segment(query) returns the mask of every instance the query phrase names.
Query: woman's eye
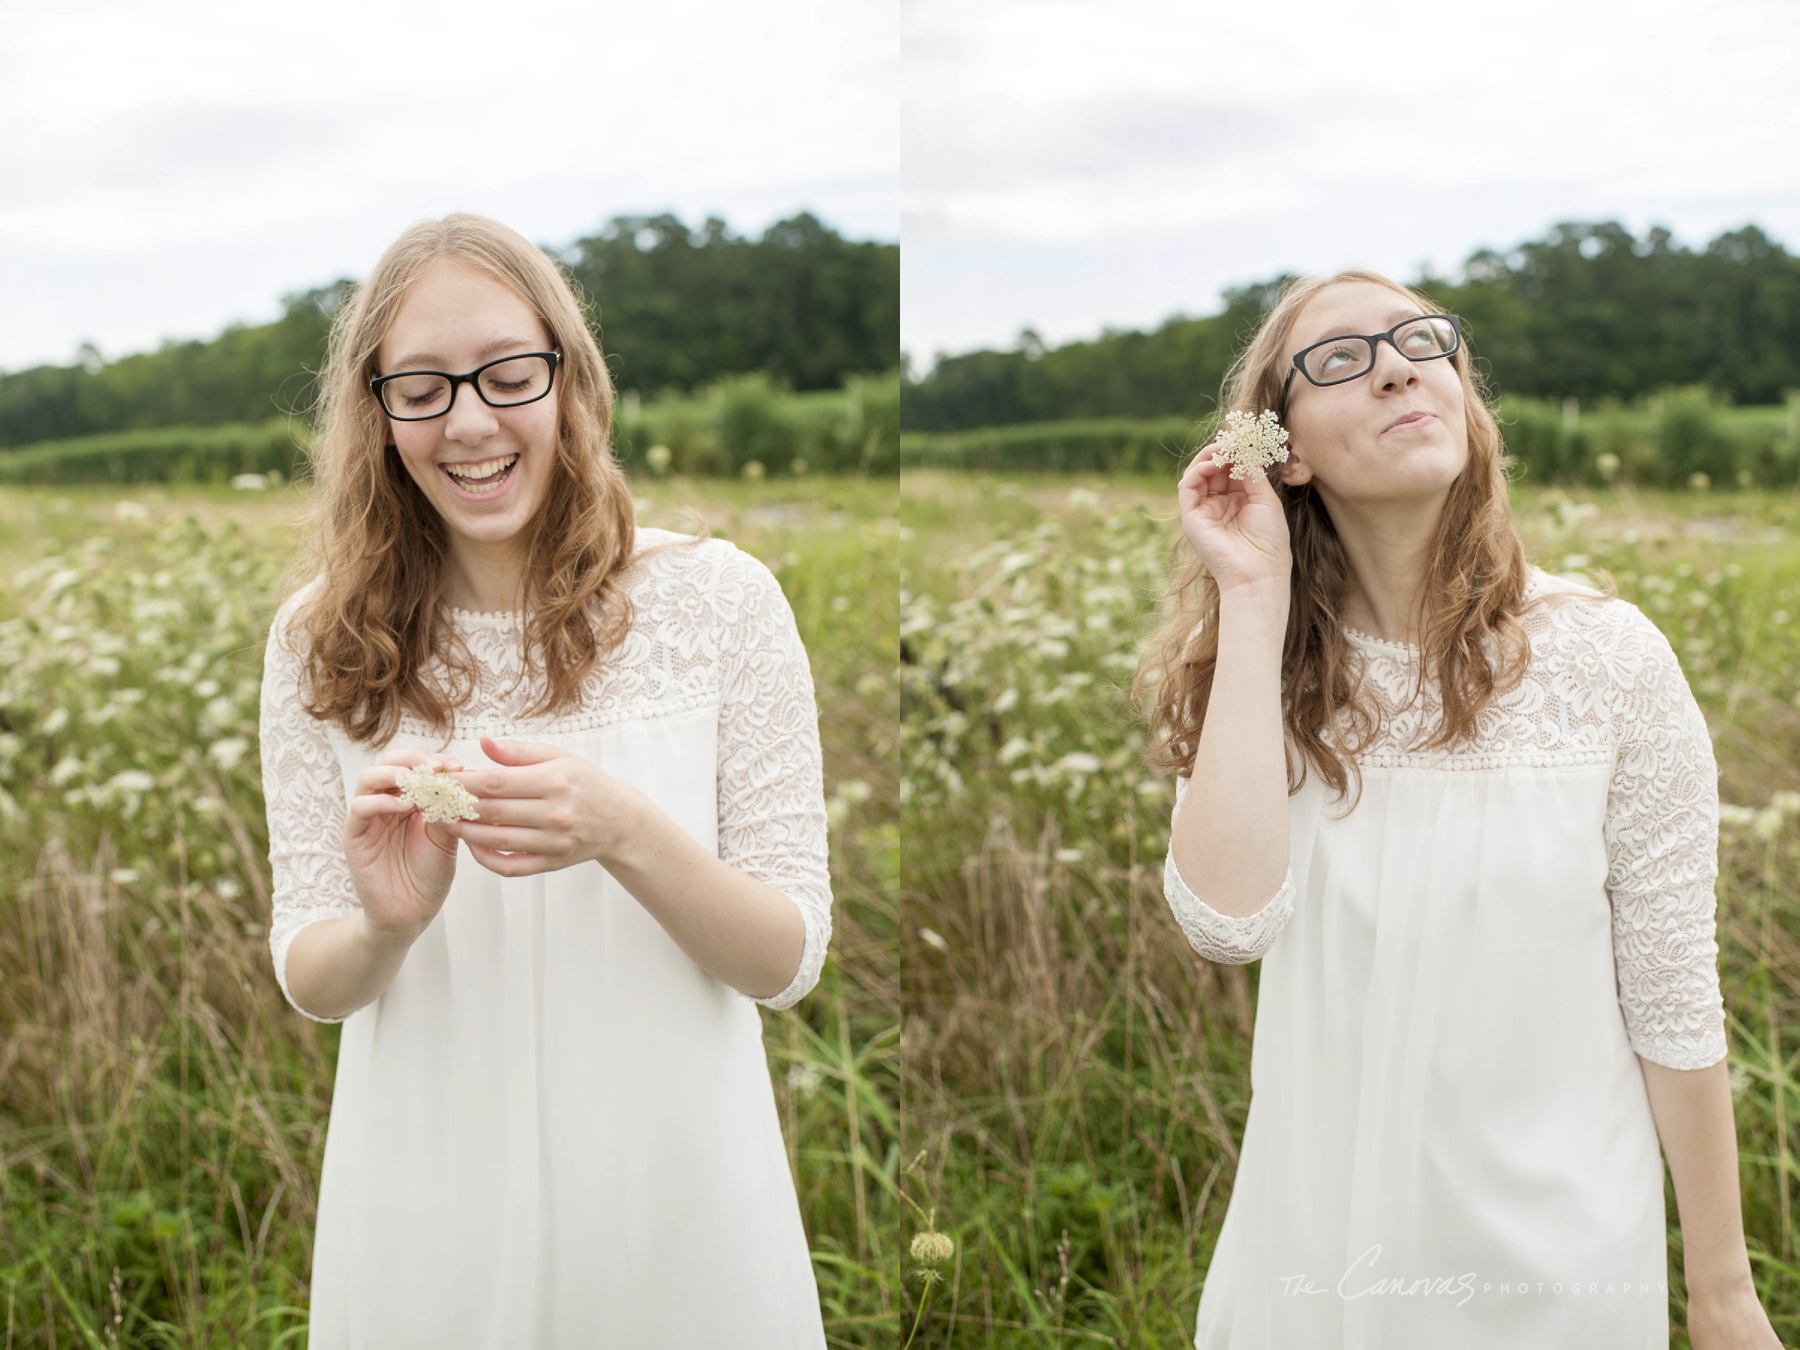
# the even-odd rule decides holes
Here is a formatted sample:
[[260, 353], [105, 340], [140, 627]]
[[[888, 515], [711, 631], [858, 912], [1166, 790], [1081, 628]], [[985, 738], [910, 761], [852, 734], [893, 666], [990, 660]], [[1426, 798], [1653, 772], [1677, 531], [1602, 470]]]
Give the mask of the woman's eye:
[[1322, 372], [1329, 372], [1346, 364], [1354, 359], [1349, 350], [1341, 347], [1332, 349], [1320, 354], [1317, 361]]

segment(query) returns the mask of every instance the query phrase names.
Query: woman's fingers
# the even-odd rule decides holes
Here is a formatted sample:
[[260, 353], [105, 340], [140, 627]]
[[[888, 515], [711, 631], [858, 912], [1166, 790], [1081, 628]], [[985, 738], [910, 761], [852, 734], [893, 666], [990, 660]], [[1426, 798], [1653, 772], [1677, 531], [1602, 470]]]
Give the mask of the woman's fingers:
[[526, 853], [553, 858], [563, 857], [572, 851], [573, 841], [567, 834], [518, 825], [502, 825], [460, 820], [447, 827], [473, 849], [477, 847], [507, 853]]
[[349, 804], [349, 814], [354, 818], [365, 820], [387, 815], [402, 815], [415, 810], [413, 806], [396, 796], [378, 792], [358, 793]]
[[549, 858], [527, 852], [509, 853], [470, 843], [469, 848], [471, 855], [478, 864], [498, 875], [512, 877], [530, 875], [555, 870], [558, 864]]
[[365, 769], [359, 777], [356, 789], [357, 795], [369, 793], [394, 793], [399, 791], [399, 774], [423, 767], [441, 769], [454, 774], [463, 771], [460, 761], [429, 753], [414, 747], [390, 750], [375, 764]]

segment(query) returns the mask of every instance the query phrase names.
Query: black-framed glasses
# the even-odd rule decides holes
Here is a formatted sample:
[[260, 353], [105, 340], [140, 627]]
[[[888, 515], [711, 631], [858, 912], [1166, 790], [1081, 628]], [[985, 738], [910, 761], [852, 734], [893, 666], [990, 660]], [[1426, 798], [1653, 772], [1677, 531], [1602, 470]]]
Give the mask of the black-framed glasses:
[[1408, 318], [1382, 334], [1335, 336], [1296, 352], [1282, 390], [1281, 403], [1284, 408], [1295, 372], [1301, 373], [1313, 385], [1325, 387], [1353, 380], [1372, 371], [1379, 342], [1386, 341], [1408, 360], [1417, 362], [1449, 357], [1460, 349], [1460, 320], [1454, 315], [1438, 314]]
[[462, 375], [426, 370], [397, 372], [370, 379], [370, 387], [391, 419], [409, 421], [429, 420], [449, 413], [458, 386], [466, 382], [473, 385], [479, 397], [492, 408], [515, 407], [542, 399], [550, 392], [561, 357], [557, 351], [523, 353], [499, 358]]

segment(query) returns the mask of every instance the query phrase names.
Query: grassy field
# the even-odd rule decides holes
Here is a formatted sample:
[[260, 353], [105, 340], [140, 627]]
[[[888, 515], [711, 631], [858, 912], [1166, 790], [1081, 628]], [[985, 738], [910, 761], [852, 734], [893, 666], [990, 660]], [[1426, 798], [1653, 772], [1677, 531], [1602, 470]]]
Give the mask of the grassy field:
[[[338, 1035], [289, 1010], [274, 984], [266, 940], [269, 888], [256, 735], [261, 650], [304, 502], [298, 490], [0, 488], [0, 1185], [0, 1346], [302, 1346], [316, 1196]], [[820, 987], [794, 1011], [765, 1015], [765, 1039], [833, 1346], [888, 1346], [903, 1312], [898, 1094], [897, 705], [892, 652], [898, 541], [893, 484], [817, 479], [639, 485], [639, 519], [680, 529], [699, 518], [776, 569], [812, 659], [822, 716], [836, 905], [833, 947]]]
[[[1183, 1345], [1191, 1341], [1201, 1285], [1229, 1198], [1249, 1098], [1248, 1053], [1257, 970], [1212, 965], [1191, 954], [1159, 895], [1173, 785], [1147, 771], [1125, 693], [1177, 532], [1168, 478], [962, 475], [907, 471], [901, 480], [903, 1124], [906, 1203], [956, 1240], [956, 1256], [931, 1280], [916, 1266], [905, 1283], [914, 1346]], [[1749, 1245], [1763, 1301], [1786, 1342], [1800, 1342], [1795, 1122], [1800, 1116], [1800, 829], [1800, 501], [1786, 493], [1515, 490], [1515, 511], [1534, 561], [1555, 572], [1600, 567], [1668, 634], [1716, 736], [1723, 802], [1719, 930]], [[1671, 1324], [1683, 1326], [1680, 1237], [1671, 1227]]]

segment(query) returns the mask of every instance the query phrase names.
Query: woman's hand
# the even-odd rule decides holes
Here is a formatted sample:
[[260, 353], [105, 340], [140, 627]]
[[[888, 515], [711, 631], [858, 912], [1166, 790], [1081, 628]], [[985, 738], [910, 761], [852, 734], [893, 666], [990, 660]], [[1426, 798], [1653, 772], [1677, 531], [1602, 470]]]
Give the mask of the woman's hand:
[[546, 744], [481, 738], [482, 751], [499, 767], [457, 774], [458, 780], [478, 798], [479, 818], [444, 827], [465, 842], [476, 862], [502, 876], [522, 876], [562, 869], [585, 861], [605, 862], [617, 852], [648, 800], [575, 752]]
[[427, 927], [443, 905], [455, 873], [457, 840], [443, 825], [427, 824], [417, 809], [399, 797], [399, 771], [428, 766], [458, 771], [462, 765], [416, 748], [390, 749], [360, 777], [346, 817], [343, 846], [366, 924], [379, 935], [414, 938]]
[[1754, 1286], [1747, 1279], [1724, 1291], [1688, 1290], [1687, 1325], [1692, 1350], [1781, 1350], [1781, 1343], [1758, 1299]]
[[1262, 470], [1253, 468], [1243, 480], [1231, 479], [1230, 466], [1215, 459], [1216, 442], [1200, 452], [1183, 475], [1178, 485], [1178, 507], [1184, 533], [1222, 593], [1240, 588], [1272, 590], [1286, 598], [1292, 566], [1288, 526], [1281, 501]]

